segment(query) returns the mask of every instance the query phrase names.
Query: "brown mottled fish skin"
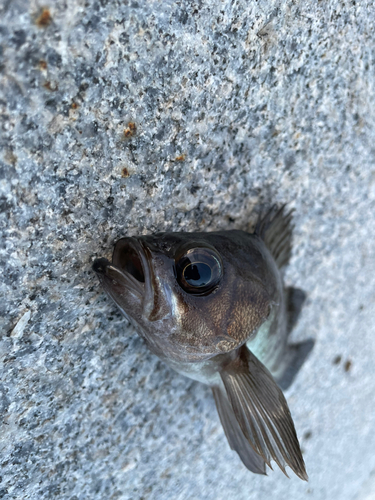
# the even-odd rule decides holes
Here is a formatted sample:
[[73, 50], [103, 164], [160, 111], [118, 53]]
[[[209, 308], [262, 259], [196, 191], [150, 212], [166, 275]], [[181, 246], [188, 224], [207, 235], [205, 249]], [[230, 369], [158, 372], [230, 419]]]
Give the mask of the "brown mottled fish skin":
[[280, 270], [289, 260], [292, 227], [291, 214], [282, 209], [272, 208], [258, 223], [253, 234], [237, 230], [202, 233], [165, 233], [121, 239], [116, 243], [111, 264], [107, 259], [97, 259], [93, 266], [104, 289], [145, 340], [150, 350], [180, 373], [211, 386], [220, 418], [230, 446], [236, 451], [247, 468], [255, 473], [266, 474], [266, 464], [270, 466], [272, 458], [285, 473], [285, 467], [289, 466], [301, 479], [308, 480], [293, 422], [287, 403], [273, 376], [280, 377], [285, 369], [287, 329], [285, 298]]

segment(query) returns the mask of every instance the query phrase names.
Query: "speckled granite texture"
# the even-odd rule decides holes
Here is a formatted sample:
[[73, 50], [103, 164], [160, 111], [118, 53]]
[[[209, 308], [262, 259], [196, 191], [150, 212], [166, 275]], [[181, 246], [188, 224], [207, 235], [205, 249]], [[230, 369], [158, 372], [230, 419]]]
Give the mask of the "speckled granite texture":
[[[0, 383], [1, 446], [0, 499], [259, 500], [370, 500], [375, 496], [375, 244], [375, 47], [373, 2], [364, 1], [140, 0], [64, 0], [53, 2], [0, 0], [0, 302], [1, 360]], [[309, 484], [275, 470], [264, 478], [249, 473], [229, 448], [219, 422], [209, 388], [179, 376], [152, 356], [101, 290], [90, 266], [95, 256], [109, 256], [117, 237], [166, 230], [245, 229], [260, 205], [287, 202], [296, 209], [294, 251], [286, 282], [307, 291], [308, 299], [293, 335], [295, 341], [315, 337], [316, 346], [286, 395], [298, 430], [310, 478]]]

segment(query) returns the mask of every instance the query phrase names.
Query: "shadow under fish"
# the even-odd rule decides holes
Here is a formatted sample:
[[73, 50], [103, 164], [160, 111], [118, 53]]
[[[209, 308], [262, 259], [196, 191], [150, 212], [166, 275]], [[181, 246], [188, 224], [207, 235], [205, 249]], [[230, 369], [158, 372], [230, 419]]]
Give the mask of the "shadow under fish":
[[303, 292], [293, 289], [284, 289], [281, 271], [289, 261], [291, 250], [292, 214], [283, 208], [273, 207], [264, 217], [260, 217], [253, 234], [238, 230], [198, 233], [159, 233], [152, 235], [122, 238], [116, 243], [111, 263], [103, 258], [95, 260], [93, 267], [104, 289], [145, 340], [150, 350], [180, 373], [211, 386], [221, 422], [231, 448], [236, 451], [247, 469], [259, 474], [266, 474], [266, 464], [271, 468], [271, 460], [275, 461], [286, 475], [286, 465], [301, 479], [307, 480], [305, 466], [290, 411], [280, 387], [287, 387], [313, 347], [313, 341], [309, 340], [297, 346], [289, 346], [286, 340], [295, 322], [304, 299]]

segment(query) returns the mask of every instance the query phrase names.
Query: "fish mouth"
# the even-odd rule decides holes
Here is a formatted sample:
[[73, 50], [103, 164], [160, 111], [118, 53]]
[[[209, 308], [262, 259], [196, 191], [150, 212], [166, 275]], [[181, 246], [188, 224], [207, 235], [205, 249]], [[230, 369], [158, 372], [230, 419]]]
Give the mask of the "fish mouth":
[[127, 237], [119, 240], [116, 244], [113, 252], [112, 263], [104, 258], [96, 259], [93, 264], [93, 268], [106, 290], [119, 305], [119, 298], [115, 296], [118, 294], [123, 295], [124, 292], [130, 292], [138, 298], [144, 313], [147, 308], [147, 305], [154, 302], [154, 293], [152, 285], [152, 274], [149, 262], [149, 250], [142, 242], [135, 238], [131, 237]]
[[146, 256], [140, 243], [134, 238], [122, 238], [117, 243], [113, 251], [112, 263], [104, 258], [96, 259], [93, 264], [93, 269], [98, 275], [100, 280], [106, 282], [108, 286], [115, 285], [123, 286], [126, 290], [142, 298], [144, 297], [146, 289], [146, 285], [149, 281], [149, 268]]

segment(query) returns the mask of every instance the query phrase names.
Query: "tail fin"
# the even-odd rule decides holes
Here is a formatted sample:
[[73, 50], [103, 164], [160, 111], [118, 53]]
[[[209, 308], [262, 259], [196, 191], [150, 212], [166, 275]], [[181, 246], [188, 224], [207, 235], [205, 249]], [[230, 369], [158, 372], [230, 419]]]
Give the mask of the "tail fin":
[[[280, 366], [281, 370], [276, 377], [275, 377], [279, 386], [282, 390], [286, 390], [290, 386], [298, 372], [313, 349], [315, 341], [310, 338], [297, 344], [289, 344], [286, 349], [285, 356]], [[287, 319], [287, 335], [289, 336], [298, 320], [303, 305], [307, 295], [300, 289], [291, 287], [285, 289], [285, 296]]]
[[296, 288], [292, 287], [288, 287], [284, 289], [286, 307], [287, 319], [287, 329], [288, 335], [290, 334], [296, 324], [301, 313], [302, 308], [306, 299], [306, 294], [303, 290]]
[[[230, 445], [235, 447], [241, 458], [246, 445], [241, 449], [236, 440], [240, 438], [239, 434], [234, 432], [228, 437], [228, 422], [232, 423], [235, 417], [244, 437], [253, 450], [271, 467], [270, 462], [272, 458], [286, 475], [285, 467], [289, 466], [297, 476], [304, 480], [307, 480], [304, 461], [301, 452], [292, 418], [286, 401], [281, 390], [267, 369], [244, 345], [239, 349], [237, 358], [221, 370], [221, 375], [230, 405], [226, 406], [221, 403], [217, 406], [224, 416], [219, 417], [226, 422], [224, 425]], [[219, 397], [214, 392], [215, 398]], [[245, 458], [248, 460], [248, 454]]]
[[260, 216], [255, 228], [254, 233], [258, 235], [265, 243], [275, 260], [279, 268], [284, 267], [289, 261], [291, 254], [291, 245], [293, 226], [292, 220], [293, 210], [286, 211], [286, 205], [282, 205], [279, 209], [275, 204], [266, 214], [265, 216]]
[[292, 383], [300, 369], [310, 354], [315, 344], [315, 339], [310, 338], [297, 344], [291, 344], [287, 346], [286, 358], [285, 363], [286, 368], [285, 369], [281, 376], [277, 378], [277, 382], [279, 386], [282, 390], [288, 389]]

